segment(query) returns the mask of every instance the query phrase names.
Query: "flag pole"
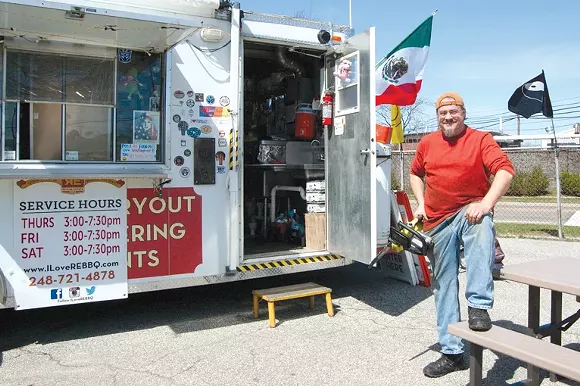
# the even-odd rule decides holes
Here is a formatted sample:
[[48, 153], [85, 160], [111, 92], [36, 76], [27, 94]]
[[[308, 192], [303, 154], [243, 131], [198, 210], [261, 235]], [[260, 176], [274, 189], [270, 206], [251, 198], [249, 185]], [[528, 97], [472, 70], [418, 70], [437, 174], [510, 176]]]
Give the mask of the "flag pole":
[[349, 27], [352, 28], [352, 0], [349, 0]]
[[559, 151], [553, 118], [551, 118], [551, 122], [554, 139], [555, 160], [556, 174], [556, 184], [557, 204], [558, 226], [558, 236], [561, 240], [563, 237], [562, 213], [561, 202], [561, 192], [560, 179], [559, 156]]
[[405, 187], [404, 180], [404, 155], [403, 150], [402, 143], [399, 144], [400, 160], [400, 166], [401, 164], [400, 171], [400, 182], [401, 180], [400, 186], [400, 190], [404, 190], [404, 185]]

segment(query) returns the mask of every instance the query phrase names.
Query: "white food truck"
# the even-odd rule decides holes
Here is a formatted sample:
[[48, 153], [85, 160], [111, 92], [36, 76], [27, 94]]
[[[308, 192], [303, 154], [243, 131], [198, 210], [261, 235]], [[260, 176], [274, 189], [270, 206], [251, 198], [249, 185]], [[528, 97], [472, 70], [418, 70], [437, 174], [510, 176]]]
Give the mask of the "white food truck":
[[[239, 4], [215, 0], [17, 0], [0, 2], [2, 36], [0, 200], [0, 301], [3, 307], [21, 310], [124, 298], [130, 293], [169, 289], [330, 268], [354, 262], [370, 264], [388, 240], [391, 224], [400, 218], [390, 184], [390, 146], [376, 143], [374, 66], [375, 60], [375, 29], [355, 34], [350, 28], [329, 23], [242, 11]], [[424, 280], [424, 266], [406, 252], [389, 254], [384, 260], [387, 273], [416, 285]]]

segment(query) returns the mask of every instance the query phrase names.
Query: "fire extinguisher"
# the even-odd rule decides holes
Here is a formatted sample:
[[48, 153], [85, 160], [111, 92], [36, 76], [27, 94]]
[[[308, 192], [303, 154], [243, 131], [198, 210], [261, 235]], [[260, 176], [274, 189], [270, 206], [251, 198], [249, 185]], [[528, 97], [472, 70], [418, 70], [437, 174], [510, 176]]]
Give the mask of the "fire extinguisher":
[[334, 96], [332, 92], [326, 91], [323, 96], [321, 101], [322, 105], [322, 124], [327, 126], [333, 124], [333, 106]]

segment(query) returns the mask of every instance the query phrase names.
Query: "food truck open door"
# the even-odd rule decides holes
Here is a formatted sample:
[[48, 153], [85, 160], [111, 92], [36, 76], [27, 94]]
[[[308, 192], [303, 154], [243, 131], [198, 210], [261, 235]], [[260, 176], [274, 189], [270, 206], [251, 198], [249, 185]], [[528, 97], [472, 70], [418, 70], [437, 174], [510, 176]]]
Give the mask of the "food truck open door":
[[[333, 87], [335, 95], [334, 112], [334, 126], [328, 126], [326, 186], [327, 201], [328, 249], [331, 253], [338, 254], [350, 259], [368, 264], [376, 255], [377, 238], [376, 181], [375, 83], [374, 76], [375, 52], [375, 27], [349, 38], [346, 42], [336, 47], [333, 54], [328, 54], [326, 58], [326, 75], [327, 85]], [[390, 215], [390, 203], [384, 202], [380, 212]]]

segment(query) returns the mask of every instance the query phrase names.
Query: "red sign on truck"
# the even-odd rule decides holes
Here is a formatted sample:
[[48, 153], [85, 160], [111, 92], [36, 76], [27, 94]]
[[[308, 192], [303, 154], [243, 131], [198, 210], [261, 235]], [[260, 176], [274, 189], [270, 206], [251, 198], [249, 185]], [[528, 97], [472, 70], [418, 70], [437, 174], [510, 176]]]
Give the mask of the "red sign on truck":
[[191, 188], [164, 188], [160, 197], [150, 188], [141, 188], [137, 189], [127, 189], [127, 250], [128, 278], [133, 279], [192, 273], [202, 262], [202, 198]]

